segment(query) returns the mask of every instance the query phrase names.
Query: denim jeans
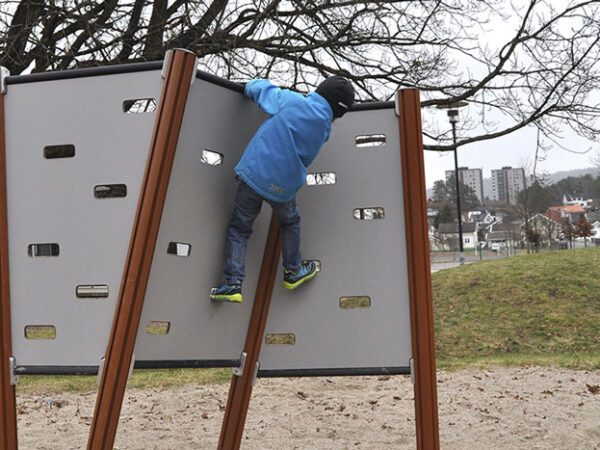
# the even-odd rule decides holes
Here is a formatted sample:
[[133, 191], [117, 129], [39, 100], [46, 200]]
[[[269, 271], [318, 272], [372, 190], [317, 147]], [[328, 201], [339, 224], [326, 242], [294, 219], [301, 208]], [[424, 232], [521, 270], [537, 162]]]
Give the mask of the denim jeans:
[[227, 230], [226, 259], [223, 269], [224, 281], [228, 284], [241, 283], [245, 278], [245, 264], [247, 244], [251, 234], [254, 221], [260, 212], [263, 201], [269, 202], [279, 223], [282, 241], [282, 253], [283, 265], [286, 270], [296, 271], [301, 267], [300, 238], [300, 214], [294, 199], [286, 203], [278, 203], [265, 199], [257, 193], [243, 181], [240, 179], [235, 199], [233, 212]]

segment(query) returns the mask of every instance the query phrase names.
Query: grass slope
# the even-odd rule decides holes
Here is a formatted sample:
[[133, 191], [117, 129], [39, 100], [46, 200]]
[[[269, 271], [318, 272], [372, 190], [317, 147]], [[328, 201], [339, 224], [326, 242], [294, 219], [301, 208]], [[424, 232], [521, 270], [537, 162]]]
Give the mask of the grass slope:
[[558, 365], [566, 367], [587, 368], [600, 368], [600, 279], [598, 269], [600, 265], [600, 248], [585, 249], [534, 254], [468, 265], [438, 272], [432, 275], [436, 340], [436, 350], [439, 368], [501, 364], [515, 365], [528, 364]]

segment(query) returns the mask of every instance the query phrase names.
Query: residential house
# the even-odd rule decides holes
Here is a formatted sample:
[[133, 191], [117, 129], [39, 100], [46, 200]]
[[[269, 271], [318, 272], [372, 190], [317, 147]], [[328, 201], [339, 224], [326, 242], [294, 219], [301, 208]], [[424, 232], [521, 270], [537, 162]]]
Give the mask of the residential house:
[[439, 213], [439, 211], [438, 210], [434, 208], [428, 207], [427, 210], [427, 218], [429, 227], [433, 227], [435, 220], [435, 219]]
[[580, 205], [563, 205], [559, 206], [553, 206], [549, 208], [548, 213], [560, 213], [561, 218], [561, 222], [567, 218], [574, 224], [579, 220], [580, 216], [586, 212], [585, 208]]
[[561, 227], [562, 223], [559, 216], [558, 218], [556, 214], [545, 213], [541, 214], [537, 214], [530, 218], [529, 222], [529, 226], [539, 234], [540, 238], [540, 244], [543, 246], [553, 247], [561, 239]]
[[592, 208], [591, 207], [593, 203], [593, 199], [584, 199], [583, 196], [579, 197], [572, 196], [570, 195], [564, 194], [563, 197], [563, 205], [577, 205], [581, 206], [586, 209]]
[[[443, 247], [443, 249], [458, 249], [459, 236], [458, 231], [458, 223], [443, 223], [439, 225], [438, 234], [438, 247]], [[462, 223], [463, 247], [465, 249], [475, 249], [478, 244], [478, 224], [475, 222]]]
[[490, 227], [485, 239], [488, 248], [491, 248], [493, 243], [498, 243], [503, 244], [508, 247], [514, 248], [516, 246], [521, 244], [524, 240], [523, 230], [521, 224], [507, 223], [494, 223]]

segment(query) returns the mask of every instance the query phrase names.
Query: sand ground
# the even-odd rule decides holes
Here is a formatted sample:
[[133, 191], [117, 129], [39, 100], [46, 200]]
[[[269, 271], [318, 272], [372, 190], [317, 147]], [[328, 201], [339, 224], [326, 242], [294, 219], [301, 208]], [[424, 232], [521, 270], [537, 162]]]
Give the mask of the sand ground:
[[[600, 449], [600, 371], [577, 371], [553, 368], [528, 367], [524, 368], [499, 368], [437, 374], [441, 449]], [[415, 428], [413, 388], [409, 378], [404, 376], [352, 377], [259, 379], [254, 389], [241, 449], [415, 449]], [[190, 385], [177, 388], [127, 389], [115, 445], [116, 449], [216, 449], [229, 385]], [[85, 449], [97, 392], [84, 394], [36, 394], [18, 395], [19, 449]]]

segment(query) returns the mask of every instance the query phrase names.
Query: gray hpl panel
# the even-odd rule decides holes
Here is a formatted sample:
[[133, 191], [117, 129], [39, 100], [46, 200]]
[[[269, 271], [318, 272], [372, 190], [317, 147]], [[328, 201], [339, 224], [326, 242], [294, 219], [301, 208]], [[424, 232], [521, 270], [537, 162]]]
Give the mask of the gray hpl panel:
[[[8, 213], [13, 351], [19, 366], [95, 366], [104, 354], [113, 316], [156, 113], [124, 114], [122, 104], [125, 99], [159, 98], [162, 82], [159, 70], [148, 71], [79, 78], [39, 81], [10, 85], [5, 99], [6, 127]], [[120, 198], [95, 198], [94, 186], [116, 183], [127, 185], [127, 196]], [[77, 285], [107, 285], [109, 290], [108, 298], [76, 298]], [[25, 326], [53, 325], [56, 331], [55, 339], [26, 339]], [[44, 146], [74, 144], [75, 156], [66, 158], [45, 159]], [[28, 256], [29, 244], [54, 243], [59, 245], [59, 256]]]
[[[264, 345], [261, 354], [261, 375], [339, 372], [350, 373], [406, 372], [412, 355], [401, 163], [397, 118], [392, 108], [351, 112], [334, 123], [332, 136], [309, 169], [309, 173], [335, 173], [336, 180], [334, 184], [304, 186], [297, 197], [302, 214], [302, 249], [304, 258], [321, 261], [321, 270], [315, 280], [295, 291], [285, 291], [282, 287], [282, 274], [277, 278], [265, 334], [295, 334], [295, 345]], [[370, 297], [371, 307], [340, 309], [340, 297]], [[383, 219], [357, 220], [353, 213], [356, 208], [376, 208], [384, 209]], [[355, 138], [363, 136], [385, 136], [385, 145], [357, 147]]]

